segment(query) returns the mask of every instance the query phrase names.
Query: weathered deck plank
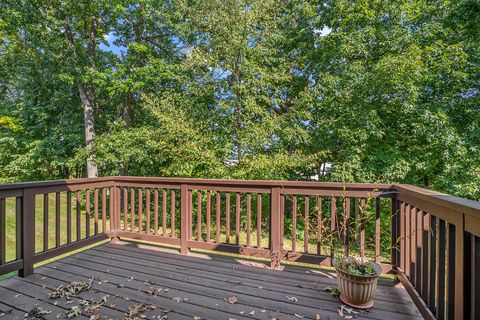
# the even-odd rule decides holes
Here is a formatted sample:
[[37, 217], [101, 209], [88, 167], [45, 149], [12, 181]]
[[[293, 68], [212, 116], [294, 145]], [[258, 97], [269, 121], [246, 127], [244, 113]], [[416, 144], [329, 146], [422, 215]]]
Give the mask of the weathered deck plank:
[[[35, 269], [35, 274], [23, 279], [15, 277], [0, 282], [0, 310], [13, 310], [0, 319], [19, 319], [36, 304], [53, 312], [45, 318], [52, 319], [73, 305], [61, 299], [56, 302], [47, 296], [57, 286], [75, 281], [87, 281], [90, 277], [96, 276], [91, 290], [80, 294], [78, 298], [98, 300], [109, 294], [108, 303], [101, 307], [100, 314], [108, 319], [120, 319], [130, 306], [141, 302], [155, 305], [157, 309], [146, 314], [147, 318], [166, 314], [168, 319], [190, 319], [197, 317], [204, 319], [297, 319], [315, 319], [317, 314], [323, 319], [339, 319], [338, 310], [341, 302], [322, 289], [337, 285], [331, 270], [287, 266], [283, 272], [261, 268], [262, 262], [213, 255], [197, 254], [183, 256], [170, 250], [132, 243], [122, 242], [118, 244], [105, 244], [59, 260]], [[403, 288], [396, 287], [384, 279], [379, 286], [374, 308], [368, 313], [362, 312], [357, 315], [357, 319], [407, 319], [422, 318]], [[224, 298], [235, 295], [239, 301], [233, 304], [227, 303]], [[295, 297], [298, 301], [289, 301], [288, 297]], [[77, 319], [87, 319], [85, 313]]]

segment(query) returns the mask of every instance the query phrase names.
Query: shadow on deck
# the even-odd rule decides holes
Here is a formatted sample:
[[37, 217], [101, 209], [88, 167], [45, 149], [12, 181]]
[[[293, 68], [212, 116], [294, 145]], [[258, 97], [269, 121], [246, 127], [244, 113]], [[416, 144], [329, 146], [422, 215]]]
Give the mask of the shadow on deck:
[[[323, 289], [336, 286], [335, 272], [328, 269], [316, 269], [289, 265], [282, 271], [274, 271], [266, 268], [262, 262], [247, 259], [196, 253], [184, 257], [173, 250], [128, 242], [121, 242], [117, 244], [104, 244], [45, 265], [35, 269], [35, 274], [25, 278], [16, 277], [0, 281], [0, 314], [5, 313], [0, 319], [20, 319], [36, 305], [51, 312], [44, 319], [57, 319], [57, 314], [63, 314], [66, 310], [79, 305], [82, 300], [93, 299], [98, 302], [108, 294], [108, 300], [93, 313], [97, 317], [91, 318], [87, 311], [73, 319], [122, 319], [130, 306], [141, 304], [153, 305], [157, 308], [141, 313], [148, 319], [332, 319], [342, 319], [338, 312], [341, 302]], [[361, 312], [355, 315], [355, 319], [407, 319], [422, 318], [404, 288], [393, 285], [392, 279], [382, 278], [379, 283], [374, 308], [367, 312]], [[91, 289], [83, 292], [69, 301], [65, 298], [49, 300], [49, 295], [55, 287], [77, 281], [87, 281], [95, 276]], [[231, 304], [224, 299], [234, 295], [238, 302]]]

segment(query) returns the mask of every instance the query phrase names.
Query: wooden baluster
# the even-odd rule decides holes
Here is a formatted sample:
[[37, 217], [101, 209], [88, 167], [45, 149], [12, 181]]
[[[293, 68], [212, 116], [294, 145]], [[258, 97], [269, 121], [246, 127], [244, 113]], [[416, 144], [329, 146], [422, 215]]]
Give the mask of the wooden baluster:
[[381, 252], [380, 248], [381, 242], [381, 230], [380, 211], [381, 207], [379, 206], [381, 205], [380, 201], [381, 201], [379, 197], [378, 196], [375, 200], [375, 261], [380, 264], [381, 258]]
[[[47, 192], [43, 197], [43, 247], [43, 251], [47, 251], [49, 247], [48, 238], [49, 240], [49, 195]], [[77, 210], [79, 216], [80, 212], [79, 214], [78, 202], [77, 204]], [[80, 235], [78, 235], [78, 239], [80, 239]], [[78, 195], [77, 193], [77, 197], [78, 199]]]
[[94, 191], [94, 234], [97, 235], [98, 235], [99, 231], [98, 222], [99, 202], [98, 204], [99, 198], [99, 192], [97, 188], [95, 188]]
[[71, 198], [71, 191], [67, 191], [66, 197], [67, 205], [67, 212], [66, 216], [67, 224], [67, 242], [69, 245], [72, 241], [72, 224], [71, 213], [72, 209]]
[[202, 196], [201, 191], [197, 191], [197, 241], [203, 241], [202, 234]]
[[438, 275], [436, 281], [436, 299], [437, 303], [436, 315], [437, 319], [445, 319], [445, 294], [446, 286], [445, 288], [446, 274], [446, 239], [446, 223], [443, 219], [439, 219], [438, 224], [438, 244], [439, 248], [438, 253]]
[[398, 245], [397, 240], [399, 232], [398, 225], [397, 220], [398, 222], [398, 201], [396, 198], [392, 198], [391, 201], [391, 224], [392, 228], [391, 239], [391, 258], [392, 266], [395, 270], [399, 263], [397, 254], [398, 250]]
[[151, 234], [151, 225], [150, 216], [151, 196], [151, 192], [150, 188], [147, 188], [146, 191], [146, 204], [145, 202], [146, 210], [146, 234]]
[[458, 220], [459, 220], [457, 225], [449, 224], [449, 232], [455, 240], [448, 244], [453, 246], [449, 253], [456, 254], [449, 262], [451, 266], [456, 265], [448, 269], [454, 274], [455, 279], [454, 284], [455, 285], [449, 288], [456, 288], [452, 299], [451, 295], [448, 301], [455, 306], [453, 312], [449, 311], [448, 316], [453, 315], [457, 319], [462, 319], [464, 315], [464, 277], [464, 237], [465, 232], [464, 227], [464, 215], [460, 215]]
[[236, 239], [235, 239], [237, 247], [240, 243], [240, 223], [241, 205], [241, 201], [240, 194], [238, 193], [236, 193], [236, 214], [235, 235]]
[[6, 260], [6, 199], [4, 198], [0, 198], [0, 265], [5, 264]]
[[90, 193], [90, 189], [87, 189], [85, 190], [86, 194], [86, 201], [85, 220], [86, 229], [85, 234], [86, 232], [86, 238], [90, 237], [90, 216], [91, 212]]
[[219, 191], [217, 191], [216, 194], [216, 242], [218, 243], [220, 242], [221, 224], [221, 213], [220, 209], [221, 201], [221, 195]]
[[307, 196], [305, 196], [304, 203], [304, 214], [305, 218], [304, 229], [304, 252], [308, 254], [309, 240], [309, 197]]
[[421, 286], [423, 277], [422, 270], [422, 258], [421, 253], [423, 234], [423, 212], [422, 210], [418, 210], [416, 217], [416, 273], [415, 271], [416, 275], [415, 287], [418, 293], [421, 294]]
[[56, 247], [60, 247], [60, 221], [61, 221], [60, 210], [61, 203], [60, 202], [60, 192], [56, 192], [55, 197], [55, 245]]
[[77, 191], [76, 194], [76, 232], [77, 236], [76, 241], [79, 241], [81, 238], [81, 191]]
[[365, 257], [365, 225], [366, 221], [365, 220], [366, 201], [363, 197], [360, 201], [360, 206], [359, 210], [360, 218], [360, 255], [361, 257]]
[[[436, 240], [437, 234], [437, 219], [434, 215], [430, 215], [430, 229], [429, 252], [429, 259], [428, 263], [429, 269], [429, 289], [428, 294], [429, 298], [428, 305], [431, 311], [435, 313], [436, 288], [437, 261], [437, 244]], [[405, 250], [406, 252], [409, 246], [405, 245]], [[409, 212], [411, 210], [406, 210], [405, 213]], [[408, 206], [405, 207], [408, 209]], [[406, 266], [406, 260], [405, 263]]]
[[346, 198], [345, 197], [343, 207], [344, 205], [344, 238], [345, 254], [349, 256], [349, 252], [350, 228], [350, 198]]
[[334, 243], [336, 235], [338, 235], [338, 230], [336, 229], [337, 217], [336, 197], [331, 197], [331, 212], [330, 231], [330, 258], [331, 264], [333, 263], [334, 253]]
[[138, 188], [138, 231], [139, 233], [143, 233], [143, 190], [142, 188]]
[[355, 229], [355, 241], [357, 244], [358, 246], [360, 243], [360, 224], [361, 226], [360, 220], [361, 218], [359, 213], [360, 209], [360, 198], [354, 198], [354, 210], [353, 215], [354, 213]]
[[102, 191], [102, 232], [105, 233], [106, 231], [106, 195], [106, 188], [103, 188]]
[[262, 243], [261, 245], [262, 239], [262, 234], [261, 230], [262, 224], [262, 194], [258, 193], [257, 196], [257, 225], [256, 229], [257, 235], [257, 248], [260, 249], [262, 248]]
[[167, 197], [166, 190], [164, 189], [162, 189], [162, 236], [165, 237], [166, 237], [167, 231]]
[[247, 193], [247, 201], [246, 205], [247, 215], [247, 224], [246, 229], [247, 237], [246, 242], [247, 240], [247, 247], [250, 247], [251, 245], [251, 194], [249, 193]]
[[429, 268], [428, 264], [429, 254], [428, 249], [429, 245], [430, 223], [430, 215], [424, 212], [422, 217], [423, 221], [422, 226], [423, 226], [422, 237], [422, 254], [421, 252], [422, 260], [422, 282], [421, 295], [423, 300], [428, 304], [428, 290]]
[[135, 232], [136, 215], [135, 200], [135, 190], [132, 186], [130, 189], [130, 200], [131, 204], [130, 205], [131, 217], [130, 226], [131, 232]]
[[417, 240], [416, 231], [416, 222], [417, 208], [413, 206], [411, 208], [410, 224], [411, 222], [411, 236], [410, 247], [411, 245], [410, 252], [411, 262], [410, 269], [411, 275], [410, 280], [413, 285], [415, 285], [416, 281], [416, 238]]
[[158, 211], [158, 207], [159, 197], [158, 190], [156, 187], [154, 190], [154, 235], [158, 235], [158, 226], [159, 222]]
[[317, 216], [317, 254], [321, 256], [322, 250], [322, 226], [323, 222], [322, 217], [322, 198], [321, 196], [317, 196], [317, 205], [318, 209]]
[[400, 250], [400, 259], [399, 263], [401, 268], [403, 272], [405, 272], [406, 258], [405, 260], [406, 242], [406, 227], [405, 223], [406, 219], [406, 204], [403, 202], [401, 202], [400, 207], [400, 244], [399, 242]]
[[188, 240], [192, 240], [193, 239], [192, 235], [193, 231], [193, 205], [192, 194], [192, 190], [188, 190], [188, 201], [187, 205], [188, 213]]
[[405, 209], [405, 274], [409, 279], [411, 276], [410, 270], [411, 260], [411, 255], [410, 251], [411, 247], [411, 207], [408, 203]]
[[230, 192], [227, 192], [226, 195], [226, 243], [230, 243], [230, 227], [231, 229], [230, 222], [231, 217], [230, 215], [230, 211], [231, 207], [230, 202]]
[[128, 192], [127, 187], [123, 187], [123, 209], [124, 219], [123, 230], [127, 231], [128, 229]]
[[110, 228], [109, 230], [111, 231], [115, 230], [116, 225], [115, 220], [115, 187], [110, 187], [109, 192], [109, 212], [110, 224]]
[[206, 218], [206, 241], [209, 242], [211, 241], [210, 226], [211, 228], [211, 195], [210, 191], [207, 191]]
[[175, 218], [176, 200], [176, 195], [175, 190], [171, 190], [171, 230], [171, 237], [175, 237], [176, 236], [175, 229]]
[[296, 252], [296, 237], [297, 237], [296, 233], [297, 221], [297, 199], [296, 195], [293, 195], [292, 200], [292, 246], [292, 252]]

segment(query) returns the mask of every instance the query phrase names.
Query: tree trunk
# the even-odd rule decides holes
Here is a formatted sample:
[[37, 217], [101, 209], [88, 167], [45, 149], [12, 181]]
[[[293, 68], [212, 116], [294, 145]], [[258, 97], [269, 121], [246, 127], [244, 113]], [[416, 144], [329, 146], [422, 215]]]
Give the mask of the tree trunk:
[[[95, 135], [95, 129], [93, 109], [94, 109], [94, 88], [91, 82], [86, 89], [79, 79], [77, 81], [77, 86], [84, 111], [84, 125], [85, 147], [89, 152], [93, 146]], [[92, 16], [91, 19], [91, 23], [87, 46], [88, 66], [93, 69], [95, 69], [94, 59], [96, 44], [96, 35], [98, 20], [96, 16]], [[66, 13], [62, 12], [61, 14], [65, 22], [65, 35], [73, 56], [74, 61], [78, 64], [78, 59], [75, 45], [75, 41], [72, 29], [69, 23]], [[90, 155], [86, 159], [87, 169], [87, 178], [93, 178], [98, 177], [98, 169], [94, 161], [94, 157]], [[79, 73], [75, 72], [76, 76], [79, 77]]]
[[[77, 84], [82, 104], [84, 111], [84, 128], [85, 142], [85, 146], [88, 152], [93, 147], [93, 143], [95, 138], [95, 130], [93, 110], [93, 106], [92, 102], [88, 97], [85, 88], [79, 81]], [[96, 165], [93, 160], [93, 156], [89, 155], [87, 158], [87, 178], [94, 178], [98, 176], [98, 169]]]

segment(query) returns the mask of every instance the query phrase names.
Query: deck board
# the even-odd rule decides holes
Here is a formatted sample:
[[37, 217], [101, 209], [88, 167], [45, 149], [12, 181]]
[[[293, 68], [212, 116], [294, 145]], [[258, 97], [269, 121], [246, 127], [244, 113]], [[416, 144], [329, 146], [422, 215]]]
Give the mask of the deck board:
[[[244, 259], [196, 253], [184, 256], [168, 249], [126, 242], [117, 244], [105, 244], [61, 259], [35, 269], [35, 274], [23, 279], [16, 277], [0, 281], [0, 310], [7, 308], [14, 310], [0, 319], [17, 319], [37, 304], [52, 312], [46, 319], [53, 319], [72, 305], [61, 299], [57, 302], [47, 297], [54, 287], [74, 281], [85, 281], [95, 275], [95, 280], [91, 290], [80, 294], [78, 298], [98, 300], [109, 294], [109, 301], [100, 310], [100, 314], [108, 319], [120, 319], [131, 305], [138, 303], [154, 304], [158, 309], [144, 314], [149, 318], [166, 314], [167, 319], [190, 319], [197, 317], [204, 319], [297, 319], [315, 319], [318, 313], [322, 319], [339, 319], [338, 309], [341, 304], [338, 299], [325, 292], [323, 288], [336, 286], [335, 274], [331, 270], [288, 266], [281, 272], [267, 269], [262, 262]], [[394, 287], [391, 280], [381, 279], [374, 308], [368, 312], [359, 313], [356, 319], [421, 319], [420, 314], [404, 289], [400, 287]], [[233, 295], [239, 298], [237, 303], [231, 305], [223, 299]], [[287, 298], [293, 296], [299, 301], [293, 302]], [[150, 291], [162, 288], [153, 296]], [[74, 319], [87, 319], [86, 314]]]

